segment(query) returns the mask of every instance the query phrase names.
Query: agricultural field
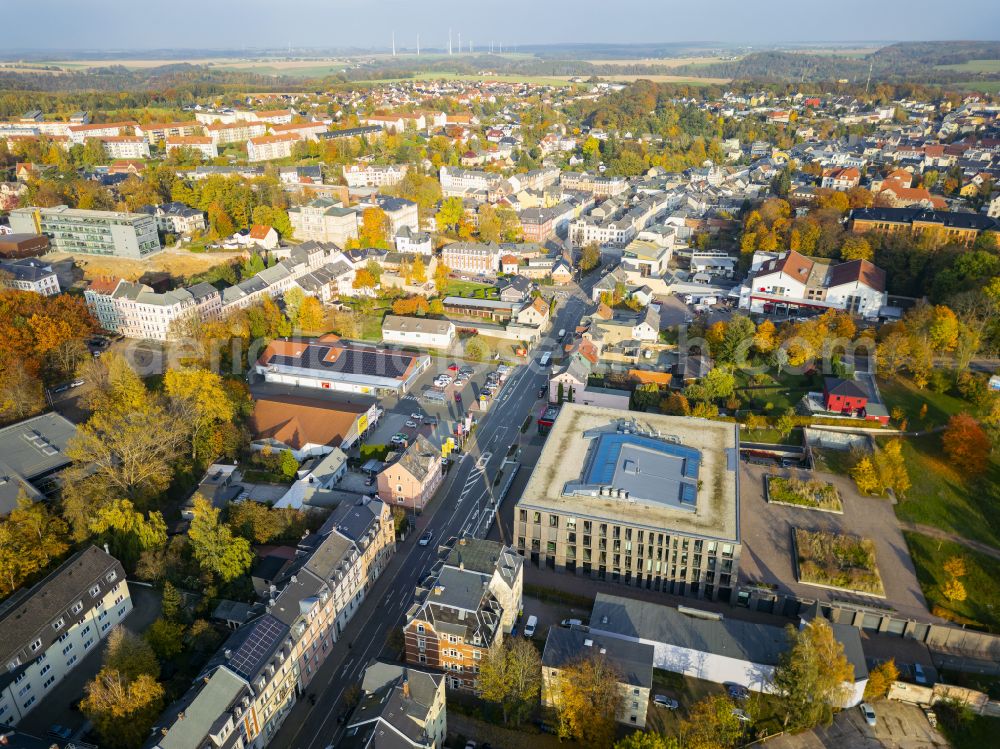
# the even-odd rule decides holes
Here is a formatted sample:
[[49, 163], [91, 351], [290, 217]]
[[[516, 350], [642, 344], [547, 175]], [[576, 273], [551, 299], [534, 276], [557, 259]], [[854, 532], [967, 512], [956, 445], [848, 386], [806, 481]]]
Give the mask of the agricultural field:
[[674, 68], [689, 65], [707, 65], [724, 62], [730, 59], [716, 56], [705, 57], [654, 58], [610, 59], [611, 60], [593, 59], [583, 61], [593, 65], [620, 66], [624, 67], [633, 65], [654, 66], [669, 68]]
[[996, 59], [985, 59], [981, 60], [971, 60], [964, 63], [956, 64], [942, 65], [936, 66], [940, 69], [960, 72], [979, 73], [1000, 73], [1000, 60]]

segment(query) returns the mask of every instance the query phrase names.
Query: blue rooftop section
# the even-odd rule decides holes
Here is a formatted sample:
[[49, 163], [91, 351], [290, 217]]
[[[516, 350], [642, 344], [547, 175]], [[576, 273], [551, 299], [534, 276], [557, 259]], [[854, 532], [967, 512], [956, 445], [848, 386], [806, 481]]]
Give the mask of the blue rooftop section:
[[629, 433], [604, 433], [597, 438], [597, 443], [592, 452], [589, 464], [584, 470], [583, 481], [588, 484], [607, 485], [611, 484], [617, 470], [622, 449], [626, 446], [640, 447], [670, 456], [682, 459], [681, 475], [686, 479], [697, 480], [701, 457], [700, 452], [692, 448], [651, 437]]

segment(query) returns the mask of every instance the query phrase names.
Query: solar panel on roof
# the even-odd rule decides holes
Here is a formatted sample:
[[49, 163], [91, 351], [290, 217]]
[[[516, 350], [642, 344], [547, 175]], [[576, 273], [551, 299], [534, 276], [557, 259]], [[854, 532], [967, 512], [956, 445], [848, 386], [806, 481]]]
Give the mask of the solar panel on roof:
[[285, 628], [283, 624], [275, 618], [270, 616], [266, 616], [257, 622], [251, 625], [253, 628], [249, 635], [229, 659], [228, 666], [238, 674], [248, 679], [253, 677], [273, 651], [275, 644], [283, 637]]

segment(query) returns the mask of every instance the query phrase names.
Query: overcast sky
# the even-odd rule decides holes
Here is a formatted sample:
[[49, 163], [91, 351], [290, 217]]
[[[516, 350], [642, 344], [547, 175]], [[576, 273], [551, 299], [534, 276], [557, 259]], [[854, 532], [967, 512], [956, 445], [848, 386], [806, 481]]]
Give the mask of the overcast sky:
[[775, 42], [826, 41], [979, 39], [1000, 38], [1000, 0], [840, 0], [582, 0], [503, 0], [499, 2], [440, 0], [172, 0], [165, 4], [131, 0], [0, 0], [7, 48], [28, 49], [272, 48], [277, 47], [389, 47], [391, 30], [395, 29], [397, 45], [413, 45], [419, 33], [422, 48], [446, 46], [448, 26], [481, 49], [493, 38], [509, 45], [563, 42], [666, 42], [717, 41], [750, 45]]

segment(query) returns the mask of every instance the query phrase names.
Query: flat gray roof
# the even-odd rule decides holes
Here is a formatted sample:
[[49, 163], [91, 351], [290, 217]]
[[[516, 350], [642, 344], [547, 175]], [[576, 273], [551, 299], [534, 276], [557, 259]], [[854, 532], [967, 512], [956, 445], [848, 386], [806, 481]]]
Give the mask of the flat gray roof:
[[65, 452], [67, 444], [76, 433], [76, 426], [57, 413], [47, 413], [27, 419], [0, 429], [0, 479], [7, 479], [0, 486], [0, 516], [5, 515], [15, 506], [18, 493], [23, 481], [29, 483], [71, 463]]
[[[738, 502], [738, 445], [736, 427], [730, 423], [695, 418], [642, 413], [565, 402], [517, 505], [549, 512], [739, 542]], [[616, 492], [601, 494], [592, 488], [597, 484], [614, 487], [616, 479], [638, 489], [636, 496]], [[656, 488], [670, 475], [679, 501], [669, 503]], [[605, 433], [613, 435], [597, 455], [592, 442]], [[688, 495], [686, 504], [679, 503], [683, 485]], [[697, 472], [692, 478], [691, 469], [697, 461]], [[615, 442], [626, 448], [616, 453]], [[694, 494], [693, 509], [689, 504], [692, 490]]]

